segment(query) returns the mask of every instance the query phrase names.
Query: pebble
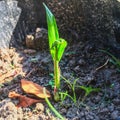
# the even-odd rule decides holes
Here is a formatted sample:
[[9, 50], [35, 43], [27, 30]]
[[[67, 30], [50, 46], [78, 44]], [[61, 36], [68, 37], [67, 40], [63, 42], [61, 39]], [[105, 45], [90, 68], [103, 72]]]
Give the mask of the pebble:
[[64, 114], [68, 111], [64, 108], [62, 108], [60, 112], [62, 114]]
[[116, 120], [120, 120], [120, 115], [117, 119], [116, 117]]
[[35, 109], [38, 111], [44, 112], [44, 105], [41, 103], [37, 103]]
[[104, 108], [99, 112], [102, 114], [108, 114], [109, 110], [108, 108]]
[[77, 65], [74, 69], [75, 73], [76, 72], [80, 71], [80, 67], [78, 66]]
[[26, 54], [35, 54], [36, 52], [36, 50], [30, 49], [25, 49], [24, 52]]
[[69, 74], [71, 73], [65, 72], [64, 71], [63, 76], [66, 78], [70, 78], [71, 75]]
[[80, 114], [80, 117], [83, 117], [85, 115], [84, 112], [80, 112], [79, 116]]
[[95, 101], [93, 102], [97, 103], [100, 102], [101, 98], [98, 94], [95, 98]]
[[116, 110], [117, 111], [113, 111], [111, 115], [111, 118], [114, 120], [118, 118], [118, 113], [120, 113]]
[[74, 66], [75, 64], [75, 60], [70, 60], [69, 62], [69, 66]]
[[110, 106], [108, 106], [109, 111], [112, 112], [114, 111], [114, 106], [112, 105]]
[[78, 109], [76, 108], [70, 108], [67, 113], [66, 115], [68, 118], [72, 118], [76, 117]]
[[80, 118], [78, 117], [76, 117], [71, 120], [80, 120]]
[[113, 99], [113, 103], [116, 105], [120, 105], [120, 99], [116, 98], [117, 99]]
[[80, 59], [78, 62], [78, 63], [80, 66], [84, 66], [86, 63], [84, 59]]

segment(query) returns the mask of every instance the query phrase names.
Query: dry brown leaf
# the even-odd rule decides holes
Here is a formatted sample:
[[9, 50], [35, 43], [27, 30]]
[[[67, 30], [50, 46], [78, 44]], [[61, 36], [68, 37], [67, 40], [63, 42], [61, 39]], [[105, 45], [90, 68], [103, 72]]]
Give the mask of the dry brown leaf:
[[3, 83], [5, 79], [11, 77], [15, 77], [17, 75], [17, 71], [15, 70], [10, 70], [12, 71], [8, 71], [7, 73], [0, 76], [0, 83]]
[[13, 92], [9, 92], [9, 98], [18, 98], [19, 102], [17, 105], [17, 107], [27, 107], [39, 102], [44, 102], [44, 100], [38, 100], [27, 97], [19, 94], [14, 91]]
[[25, 92], [29, 94], [31, 94], [35, 95], [40, 98], [50, 97], [50, 92], [46, 90], [46, 97], [43, 92], [43, 87], [37, 84], [32, 82], [33, 81], [27, 81], [29, 80], [22, 79], [21, 82], [21, 86], [24, 91]]

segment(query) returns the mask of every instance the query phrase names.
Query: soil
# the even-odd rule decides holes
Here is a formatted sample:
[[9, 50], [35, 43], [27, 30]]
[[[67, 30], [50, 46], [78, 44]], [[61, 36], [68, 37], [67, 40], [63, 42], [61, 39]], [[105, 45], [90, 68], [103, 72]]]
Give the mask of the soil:
[[[117, 68], [110, 61], [111, 57], [100, 51], [101, 49], [105, 49], [104, 46], [100, 45], [97, 48], [94, 42], [84, 41], [85, 42], [80, 42], [71, 46], [68, 46], [62, 59], [60, 63], [61, 73], [65, 78], [72, 82], [77, 78], [77, 85], [86, 86], [90, 86], [94, 88], [100, 88], [100, 91], [90, 93], [82, 102], [85, 92], [81, 89], [76, 89], [77, 101], [75, 104], [70, 98], [66, 98], [64, 101], [56, 102], [52, 99], [49, 99], [53, 105], [66, 120], [120, 120], [120, 74]], [[42, 86], [44, 86], [52, 93], [52, 88], [48, 85], [49, 81], [53, 79], [50, 74], [53, 74], [53, 66], [52, 59], [48, 51], [41, 51], [31, 50], [26, 48], [16, 49], [13, 48], [9, 49], [5, 49], [0, 51], [0, 108], [0, 120], [53, 120], [58, 119], [47, 105], [46, 103], [38, 103], [33, 105], [26, 108], [21, 107], [17, 108], [16, 105], [18, 101], [15, 99], [10, 99], [7, 94], [11, 91], [15, 91], [20, 94], [24, 95], [25, 94], [21, 89], [20, 82], [22, 78], [32, 81]], [[69, 93], [71, 93], [71, 90], [68, 85], [62, 78], [61, 81], [61, 88], [63, 91], [68, 90]]]

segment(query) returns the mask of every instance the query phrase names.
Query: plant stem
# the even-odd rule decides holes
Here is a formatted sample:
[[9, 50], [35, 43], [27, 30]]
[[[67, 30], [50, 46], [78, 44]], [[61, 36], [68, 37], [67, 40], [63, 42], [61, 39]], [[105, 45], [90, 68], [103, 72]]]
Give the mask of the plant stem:
[[56, 93], [57, 91], [60, 87], [60, 74], [59, 65], [59, 61], [57, 59], [57, 47], [55, 47], [55, 53], [54, 66], [54, 76], [55, 84], [55, 88], [54, 89]]
[[57, 53], [58, 55], [57, 51], [57, 47], [55, 47], [55, 53], [54, 66], [54, 79], [55, 83], [54, 90], [54, 99], [55, 101], [59, 101], [59, 91], [58, 91], [60, 87], [60, 74], [59, 65], [59, 61], [57, 59]]
[[[50, 102], [48, 98], [46, 97], [45, 98], [45, 100], [50, 108], [55, 114], [56, 116], [62, 120], [65, 120], [61, 114], [56, 110]], [[46, 96], [46, 91], [44, 87], [43, 91], [45, 95]]]
[[73, 93], [74, 103], [76, 103], [76, 94], [74, 89], [73, 88]]

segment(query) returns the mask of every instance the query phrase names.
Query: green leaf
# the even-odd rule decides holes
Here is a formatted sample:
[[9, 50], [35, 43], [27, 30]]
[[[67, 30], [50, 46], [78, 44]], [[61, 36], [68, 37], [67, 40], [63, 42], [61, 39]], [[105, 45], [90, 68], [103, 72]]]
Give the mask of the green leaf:
[[49, 85], [50, 85], [53, 89], [55, 85], [54, 80], [50, 80], [48, 84]]
[[43, 4], [46, 10], [47, 22], [48, 28], [48, 32], [49, 44], [50, 52], [52, 56], [53, 59], [55, 59], [55, 48], [52, 48], [53, 43], [57, 40], [59, 39], [59, 35], [57, 26], [56, 21], [54, 16], [47, 6], [46, 6], [44, 2]]
[[89, 95], [91, 92], [96, 92], [100, 91], [100, 88], [95, 88], [83, 86], [78, 86], [85, 91], [85, 96]]
[[67, 43], [64, 39], [60, 38], [59, 40], [59, 44], [57, 46], [57, 53], [58, 57], [57, 55], [57, 60], [60, 61], [63, 55], [65, 49], [67, 45]]
[[60, 61], [63, 55], [65, 49], [67, 45], [67, 43], [64, 39], [60, 38], [60, 39], [55, 41], [53, 44], [51, 49], [55, 49], [56, 50], [57, 60], [58, 61]]

